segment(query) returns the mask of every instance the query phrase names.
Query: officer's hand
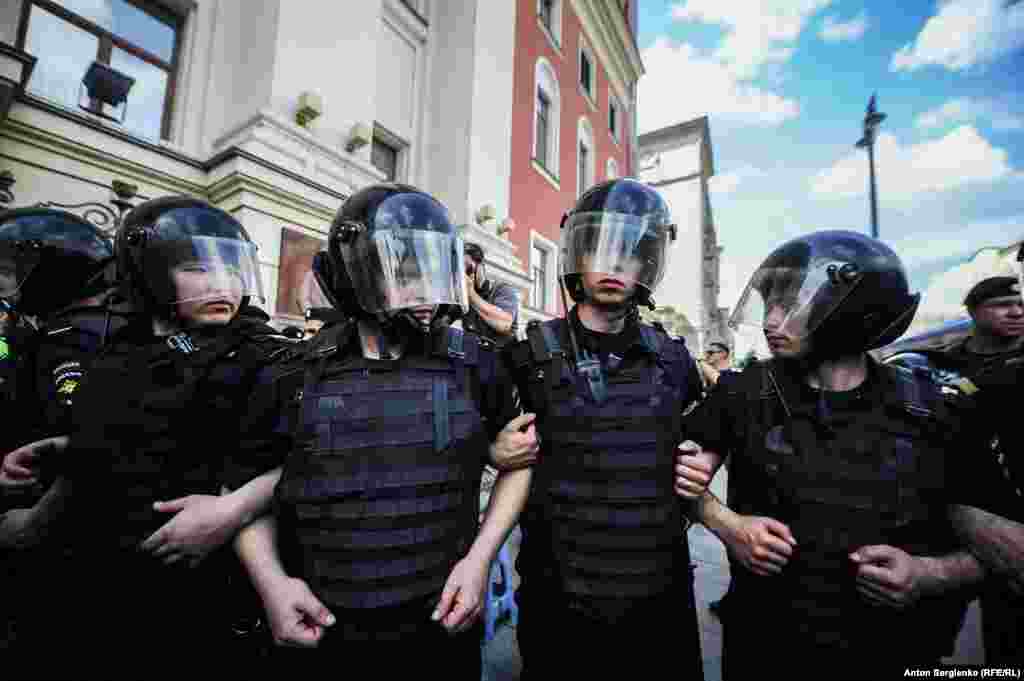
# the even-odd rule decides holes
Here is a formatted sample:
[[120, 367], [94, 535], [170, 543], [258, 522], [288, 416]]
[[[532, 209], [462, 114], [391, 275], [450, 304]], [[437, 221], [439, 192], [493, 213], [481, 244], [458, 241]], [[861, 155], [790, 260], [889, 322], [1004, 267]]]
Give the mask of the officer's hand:
[[334, 616], [316, 597], [303, 580], [295, 578], [285, 578], [271, 592], [264, 596], [264, 605], [275, 644], [279, 646], [292, 647], [316, 647], [323, 636], [326, 627], [332, 626], [336, 621]]
[[697, 499], [707, 490], [721, 458], [712, 452], [706, 452], [696, 443], [688, 439], [678, 446], [675, 483], [675, 491], [678, 496], [689, 499]]
[[41, 440], [25, 445], [8, 453], [3, 459], [3, 463], [0, 467], [0, 487], [13, 488], [21, 488], [33, 485], [37, 482], [42, 462], [45, 457], [61, 450], [67, 445], [68, 437], [60, 436]]
[[892, 546], [884, 545], [872, 545], [859, 548], [848, 557], [857, 565], [856, 581], [859, 593], [872, 604], [901, 609], [913, 604], [919, 599], [928, 574], [927, 570], [920, 559]]
[[756, 516], [739, 516], [739, 522], [733, 533], [729, 537], [728, 546], [732, 553], [749, 570], [761, 576], [770, 576], [779, 574], [788, 562], [797, 543], [787, 525], [772, 518]]
[[471, 556], [467, 556], [456, 564], [448, 578], [439, 603], [432, 615], [432, 620], [437, 621], [450, 633], [456, 633], [466, 630], [476, 621], [483, 611], [486, 597], [485, 593], [488, 583], [490, 564]]
[[154, 557], [162, 559], [165, 564], [172, 564], [184, 559], [188, 560], [190, 567], [195, 567], [208, 555], [227, 541], [237, 532], [241, 521], [230, 496], [191, 495], [165, 502], [155, 502], [153, 506], [155, 511], [176, 514], [139, 545], [140, 550], [151, 553]]
[[[540, 443], [535, 424], [536, 415], [532, 413], [524, 413], [511, 420], [498, 434], [496, 440], [490, 447], [491, 465], [499, 471], [511, 471], [530, 466], [536, 463], [540, 447]], [[525, 432], [520, 430], [525, 428]]]

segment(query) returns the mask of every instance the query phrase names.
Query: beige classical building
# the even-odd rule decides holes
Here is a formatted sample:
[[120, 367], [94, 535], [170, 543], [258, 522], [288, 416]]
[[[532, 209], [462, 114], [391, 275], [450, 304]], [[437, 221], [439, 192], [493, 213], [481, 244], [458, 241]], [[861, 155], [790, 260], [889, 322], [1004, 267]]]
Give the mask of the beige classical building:
[[[176, 193], [198, 196], [236, 215], [258, 244], [269, 311], [279, 323], [296, 320], [317, 297], [307, 279], [309, 260], [324, 239], [335, 211], [348, 194], [367, 184], [391, 178], [417, 185], [443, 199], [459, 223], [470, 224], [471, 238], [485, 241], [505, 278], [526, 289], [530, 280], [511, 243], [477, 224], [477, 215], [509, 215], [510, 115], [513, 90], [515, 3], [486, 0], [360, 0], [354, 3], [313, 0], [7, 0], [0, 4], [0, 174], [10, 173], [11, 208], [51, 201], [67, 205], [109, 201], [115, 180], [137, 187], [133, 202]], [[117, 90], [131, 79], [125, 100], [119, 103]]]
[[645, 318], [656, 319], [666, 324], [670, 332], [684, 337], [691, 351], [702, 351], [709, 342], [724, 342], [732, 348], [733, 336], [727, 325], [728, 309], [718, 307], [720, 261], [722, 248], [718, 245], [708, 186], [714, 171], [713, 148], [707, 116], [639, 135], [637, 148], [640, 159], [640, 178], [657, 188], [669, 203], [678, 226], [677, 239], [672, 249], [668, 271], [655, 298], [660, 306], [670, 306], [668, 313], [645, 314]]

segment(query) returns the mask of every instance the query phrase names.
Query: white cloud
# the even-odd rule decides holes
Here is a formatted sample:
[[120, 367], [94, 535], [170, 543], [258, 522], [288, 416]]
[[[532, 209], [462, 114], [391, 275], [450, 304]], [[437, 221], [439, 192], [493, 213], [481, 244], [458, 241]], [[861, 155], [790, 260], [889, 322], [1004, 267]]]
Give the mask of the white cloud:
[[1007, 6], [1004, 0], [946, 0], [940, 4], [937, 14], [929, 18], [914, 42], [903, 47], [894, 54], [890, 66], [891, 71], [910, 71], [929, 65], [940, 65], [953, 72], [988, 63], [1024, 46], [1024, 2]]
[[827, 42], [837, 42], [857, 40], [864, 35], [868, 26], [868, 19], [866, 13], [862, 11], [859, 15], [847, 22], [842, 22], [832, 16], [826, 16], [819, 34], [821, 38]]
[[[961, 125], [941, 138], [903, 147], [891, 133], [880, 133], [875, 148], [877, 181], [880, 195], [888, 199], [904, 199], [924, 192], [941, 191], [972, 183], [990, 182], [1018, 174], [1007, 162], [1007, 151], [991, 146], [972, 125]], [[811, 178], [810, 187], [813, 193], [826, 198], [846, 198], [864, 195], [867, 191], [868, 163], [865, 152], [851, 149], [851, 154]]]
[[993, 128], [997, 130], [1017, 130], [1024, 129], [1024, 117], [1013, 112], [1005, 105], [993, 100], [974, 100], [966, 98], [956, 98], [949, 100], [939, 107], [928, 111], [915, 118], [914, 125], [920, 129], [938, 128], [950, 124], [972, 121], [983, 118], [989, 120]]
[[969, 242], [962, 238], [902, 240], [893, 246], [910, 268], [921, 262], [931, 261], [957, 253], [964, 253], [966, 261], [932, 277], [925, 288], [915, 323], [919, 327], [925, 327], [967, 315], [962, 301], [973, 286], [984, 279], [994, 276], [1014, 276], [1016, 272], [1013, 252], [1004, 252], [1005, 247], [1020, 240], [1024, 232], [1024, 214], [998, 220], [975, 222], [964, 226], [963, 232], [971, 235]]
[[722, 198], [736, 191], [740, 184], [747, 181], [755, 179], [764, 175], [764, 171], [751, 165], [745, 165], [728, 172], [718, 173], [711, 178], [709, 182], [709, 186], [712, 193], [712, 200]]
[[796, 101], [782, 97], [772, 92], [737, 80], [728, 68], [713, 58], [701, 55], [691, 44], [676, 44], [660, 36], [642, 55], [646, 71], [638, 86], [638, 125], [641, 133], [708, 114], [714, 114], [714, 119], [754, 125], [774, 126], [798, 115], [800, 109]]
[[809, 18], [819, 10], [831, 4], [832, 0], [762, 0], [755, 2], [748, 0], [690, 0], [672, 6], [672, 16], [675, 20], [698, 22], [723, 26], [728, 33], [713, 54], [737, 79], [744, 80], [754, 78], [762, 66], [770, 62], [785, 62], [792, 55], [793, 45]]

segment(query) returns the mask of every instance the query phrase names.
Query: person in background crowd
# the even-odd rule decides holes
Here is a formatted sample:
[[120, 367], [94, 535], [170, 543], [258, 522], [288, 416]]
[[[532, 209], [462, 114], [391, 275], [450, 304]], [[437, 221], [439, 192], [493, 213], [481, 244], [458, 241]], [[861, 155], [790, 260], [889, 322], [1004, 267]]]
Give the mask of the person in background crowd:
[[465, 271], [469, 308], [462, 318], [463, 329], [473, 332], [500, 347], [516, 339], [519, 301], [516, 289], [508, 284], [494, 281], [488, 278], [484, 249], [476, 243], [465, 243]]
[[706, 392], [710, 391], [718, 381], [721, 372], [733, 371], [730, 350], [724, 343], [713, 342], [708, 345], [704, 358], [698, 360], [698, 366], [700, 370], [703, 384]]

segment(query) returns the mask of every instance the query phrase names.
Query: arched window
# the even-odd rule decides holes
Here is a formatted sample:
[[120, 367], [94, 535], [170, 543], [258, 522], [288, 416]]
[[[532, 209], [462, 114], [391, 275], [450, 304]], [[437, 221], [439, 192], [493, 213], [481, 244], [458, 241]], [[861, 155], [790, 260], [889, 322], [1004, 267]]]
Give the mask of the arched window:
[[560, 102], [559, 86], [554, 70], [546, 59], [542, 57], [536, 62], [535, 73], [534, 123], [533, 158], [554, 176], [558, 177]]
[[606, 164], [606, 179], [610, 180], [619, 178], [619, 171], [617, 163], [614, 158], [609, 158]]
[[587, 117], [581, 117], [578, 122], [577, 137], [577, 196], [581, 195], [587, 189], [595, 183], [595, 149], [593, 129]]

